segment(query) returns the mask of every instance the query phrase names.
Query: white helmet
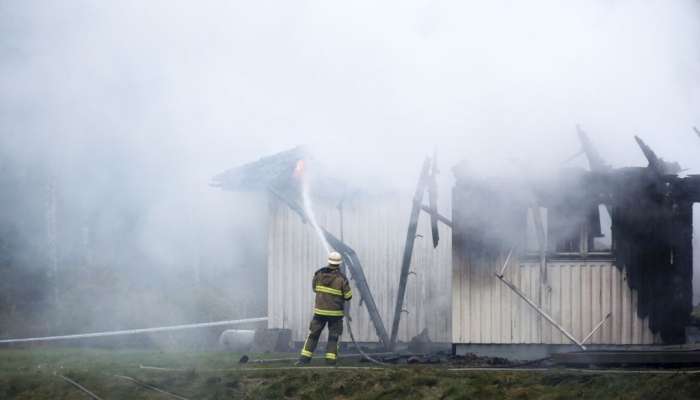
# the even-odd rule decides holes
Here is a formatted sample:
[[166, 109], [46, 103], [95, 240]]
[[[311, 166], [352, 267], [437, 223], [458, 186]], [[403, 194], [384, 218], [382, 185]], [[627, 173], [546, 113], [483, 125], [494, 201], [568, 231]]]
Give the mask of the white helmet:
[[336, 266], [341, 264], [342, 262], [342, 255], [337, 252], [334, 251], [329, 254], [328, 259], [328, 264], [330, 265], [334, 265]]

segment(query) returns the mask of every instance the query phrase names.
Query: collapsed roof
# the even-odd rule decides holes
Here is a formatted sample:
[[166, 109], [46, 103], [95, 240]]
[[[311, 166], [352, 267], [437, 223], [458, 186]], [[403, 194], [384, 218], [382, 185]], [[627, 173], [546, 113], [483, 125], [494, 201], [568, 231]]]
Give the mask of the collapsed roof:
[[[594, 220], [598, 225], [589, 231], [600, 234], [599, 205], [605, 205], [611, 216], [614, 265], [627, 271], [629, 288], [638, 291], [638, 317], [649, 318], [651, 332], [659, 333], [666, 344], [684, 342], [685, 329], [692, 307], [692, 203], [700, 201], [700, 175], [679, 176], [680, 165], [660, 159], [640, 138], [634, 137], [648, 161], [647, 167], [612, 168], [600, 157], [583, 131], [579, 130], [583, 151], [588, 157], [591, 170], [563, 169], [551, 177], [534, 179], [524, 175], [514, 179], [499, 181], [478, 179], [459, 166], [453, 169], [457, 180], [453, 195], [453, 220], [456, 227], [453, 238], [453, 247], [477, 257], [494, 257], [521, 243], [524, 238], [528, 209], [548, 208], [549, 214], [561, 216], [564, 223], [574, 226]], [[550, 231], [563, 228], [553, 217], [549, 224]], [[549, 254], [553, 250], [541, 248], [541, 252]], [[590, 257], [584, 253], [580, 257]]]
[[308, 157], [308, 153], [300, 146], [292, 149], [259, 159], [259, 160], [233, 168], [216, 175], [213, 179], [212, 186], [232, 191], [248, 191], [265, 190], [271, 187], [276, 189], [283, 190], [291, 184], [294, 171], [298, 162]]

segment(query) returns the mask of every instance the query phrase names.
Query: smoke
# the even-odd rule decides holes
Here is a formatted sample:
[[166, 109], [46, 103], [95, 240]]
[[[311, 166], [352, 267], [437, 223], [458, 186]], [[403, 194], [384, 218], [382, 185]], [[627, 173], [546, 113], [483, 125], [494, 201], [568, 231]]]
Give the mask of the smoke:
[[403, 190], [414, 186], [422, 158], [437, 151], [442, 171], [439, 186], [445, 200], [453, 181], [449, 168], [462, 160], [472, 173], [487, 177], [524, 173], [544, 174], [560, 167], [562, 161], [579, 150], [574, 125], [580, 123], [613, 166], [646, 165], [631, 136], [638, 133], [663, 158], [679, 161], [691, 173], [700, 173], [700, 142], [690, 128], [700, 125], [700, 1], [661, 1], [479, 2], [431, 1], [326, 3], [138, 1], [95, 2], [77, 1], [8, 1], [0, 4], [0, 158], [7, 201], [2, 212], [3, 232], [13, 231], [15, 264], [39, 269], [47, 246], [45, 189], [52, 181], [57, 189], [57, 236], [60, 267], [67, 271], [79, 265], [117, 280], [125, 287], [103, 301], [111, 318], [96, 318], [106, 311], [95, 308], [86, 320], [128, 320], [138, 311], [126, 293], [138, 286], [144, 303], [159, 303], [141, 323], [167, 315], [186, 323], [202, 310], [181, 311], [192, 300], [182, 282], [216, 282], [220, 313], [264, 312], [265, 204], [253, 194], [228, 193], [207, 187], [210, 178], [225, 169], [304, 143], [331, 175], [356, 184]]
[[[213, 1], [193, 6], [186, 2], [123, 2], [117, 4], [20, 2], [4, 4], [4, 108], [31, 111], [39, 118], [9, 118], [9, 122], [29, 124], [44, 136], [91, 150], [106, 138], [124, 143], [135, 159], [157, 160], [169, 166], [178, 161], [192, 175], [221, 170], [232, 164], [303, 143], [345, 170], [348, 164], [366, 175], [378, 171], [385, 176], [414, 175], [420, 158], [436, 146], [446, 168], [466, 157], [479, 169], [508, 169], [507, 156], [532, 160], [546, 169], [577, 150], [574, 126], [578, 121], [589, 131], [607, 157], [617, 166], [644, 162], [631, 137], [637, 132], [661, 153], [697, 169], [693, 150], [698, 147], [690, 127], [698, 124], [698, 1], [636, 3], [631, 1], [520, 4], [501, 1], [486, 4], [417, 1], [382, 5], [366, 2], [344, 5], [249, 4], [232, 6]], [[71, 157], [70, 146], [61, 146], [58, 156]]]

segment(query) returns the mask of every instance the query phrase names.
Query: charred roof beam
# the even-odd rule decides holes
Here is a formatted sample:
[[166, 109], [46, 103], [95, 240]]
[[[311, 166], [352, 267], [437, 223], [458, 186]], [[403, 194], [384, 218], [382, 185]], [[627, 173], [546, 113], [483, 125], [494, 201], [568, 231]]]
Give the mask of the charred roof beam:
[[657, 156], [655, 152], [638, 136], [635, 135], [634, 137], [648, 162], [649, 163], [648, 168], [655, 172], [658, 176], [669, 175], [676, 175], [683, 170], [677, 162], [668, 162]]
[[582, 149], [581, 151], [585, 154], [589, 163], [590, 170], [594, 172], [605, 172], [611, 170], [612, 168], [600, 155], [584, 130], [577, 123], [576, 127], [578, 136], [581, 143]]

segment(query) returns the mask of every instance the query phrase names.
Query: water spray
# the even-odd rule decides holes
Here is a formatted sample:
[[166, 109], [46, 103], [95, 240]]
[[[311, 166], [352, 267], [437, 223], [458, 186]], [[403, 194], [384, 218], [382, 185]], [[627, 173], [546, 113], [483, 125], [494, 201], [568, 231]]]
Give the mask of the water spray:
[[305, 171], [305, 162], [303, 159], [298, 161], [295, 168], [294, 175], [299, 179], [300, 183], [303, 206], [304, 210], [322, 245], [327, 255], [331, 252], [330, 247], [321, 228], [318, 224], [313, 208], [313, 204], [310, 195], [309, 180]]

